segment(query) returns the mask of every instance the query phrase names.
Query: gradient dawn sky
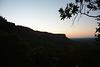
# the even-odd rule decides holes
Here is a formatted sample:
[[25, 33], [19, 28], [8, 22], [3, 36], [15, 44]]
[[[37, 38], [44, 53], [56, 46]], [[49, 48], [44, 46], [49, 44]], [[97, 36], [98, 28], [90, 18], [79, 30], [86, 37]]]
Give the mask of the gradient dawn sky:
[[[0, 0], [0, 15], [6, 18], [8, 21], [13, 22], [17, 25], [20, 25], [29, 27], [33, 29], [34, 30], [43, 31], [53, 33], [67, 34], [65, 35], [70, 38], [71, 37], [94, 37], [95, 27], [96, 29], [97, 25], [96, 21], [92, 18], [86, 17], [87, 16], [82, 16], [78, 22], [76, 18], [76, 20], [74, 25], [72, 25], [72, 22], [73, 18], [64, 20], [65, 21], [61, 20], [60, 19], [59, 14], [58, 9], [59, 11], [59, 8], [63, 7], [63, 8], [65, 7], [67, 3], [72, 2], [74, 2], [74, 0]], [[100, 13], [98, 10], [95, 14], [93, 11], [92, 15], [93, 13], [94, 15], [99, 13], [100, 15]]]

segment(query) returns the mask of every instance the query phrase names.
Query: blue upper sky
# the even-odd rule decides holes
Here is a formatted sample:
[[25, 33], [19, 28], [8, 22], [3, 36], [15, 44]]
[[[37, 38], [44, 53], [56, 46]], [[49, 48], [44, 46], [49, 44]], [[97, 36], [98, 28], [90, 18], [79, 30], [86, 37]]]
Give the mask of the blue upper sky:
[[[96, 21], [92, 18], [86, 17], [87, 16], [82, 16], [80, 20], [78, 22], [77, 19], [75, 23], [72, 27], [72, 21], [73, 17], [72, 19], [60, 20], [59, 14], [58, 9], [59, 11], [59, 8], [63, 7], [63, 8], [65, 7], [67, 3], [72, 2], [74, 2], [74, 0], [0, 0], [0, 15], [6, 18], [8, 21], [13, 22], [17, 25], [21, 25], [29, 27], [33, 29], [33, 30], [44, 31], [54, 33], [62, 33], [66, 34], [67, 37], [94, 37], [95, 27], [96, 29], [97, 25]], [[97, 13], [93, 13], [95, 14], [99, 13], [100, 15], [100, 12], [95, 12]]]

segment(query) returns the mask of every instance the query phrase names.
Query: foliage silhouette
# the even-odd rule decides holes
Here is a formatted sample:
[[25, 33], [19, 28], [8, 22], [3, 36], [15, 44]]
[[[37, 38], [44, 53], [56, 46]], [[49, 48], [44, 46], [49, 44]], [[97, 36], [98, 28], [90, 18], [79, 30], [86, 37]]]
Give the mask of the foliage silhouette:
[[[61, 8], [59, 10], [60, 16], [62, 21], [63, 18], [63, 21], [66, 17], [70, 19], [71, 16], [72, 18], [72, 15], [76, 15], [77, 16], [79, 14], [86, 15], [86, 16], [95, 18], [96, 20], [100, 20], [100, 15], [99, 14], [96, 16], [89, 15], [90, 11], [95, 11], [100, 10], [100, 0], [75, 0], [75, 3], [71, 3], [67, 4], [66, 8], [65, 9]], [[86, 8], [87, 8], [87, 9], [86, 10]]]
[[94, 39], [96, 39], [96, 43], [100, 44], [100, 23], [98, 21], [98, 28], [96, 28], [95, 37], [98, 37]]
[[[94, 18], [95, 20], [100, 21], [100, 14], [93, 16], [95, 15], [90, 14], [91, 11], [98, 11], [99, 10], [100, 12], [100, 0], [75, 0], [75, 3], [71, 3], [67, 4], [66, 8], [65, 9], [61, 8], [59, 10], [60, 16], [62, 21], [63, 20], [66, 18], [70, 19], [72, 16], [75, 16], [74, 19], [73, 23], [79, 14], [80, 14], [80, 18], [79, 16], [80, 19], [81, 15], [86, 15], [86, 16]], [[96, 41], [99, 41], [100, 43], [100, 31], [99, 33], [100, 29], [98, 27], [96, 30], [95, 36], [96, 34], [97, 39], [96, 37]], [[99, 23], [100, 23], [100, 22], [97, 22]], [[97, 34], [97, 32], [98, 32], [98, 33]]]

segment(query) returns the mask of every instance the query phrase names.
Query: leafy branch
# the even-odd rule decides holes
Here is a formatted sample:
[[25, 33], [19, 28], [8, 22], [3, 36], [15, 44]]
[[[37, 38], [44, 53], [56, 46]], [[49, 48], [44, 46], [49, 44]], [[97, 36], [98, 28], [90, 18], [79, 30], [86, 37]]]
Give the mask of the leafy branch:
[[[61, 20], [64, 20], [65, 18], [69, 19], [73, 16], [75, 16], [73, 22], [73, 24], [75, 20], [80, 13], [80, 15], [79, 20], [82, 14], [83, 15], [93, 18], [98, 21], [100, 21], [100, 14], [96, 15], [91, 15], [90, 13], [91, 11], [95, 11], [100, 10], [100, 0], [75, 0], [75, 3], [71, 3], [67, 4], [66, 8], [65, 9], [61, 8], [58, 10], [60, 14]], [[99, 28], [96, 28], [95, 36], [96, 38], [97, 36], [96, 41], [100, 41], [100, 22], [98, 22], [98, 24]]]

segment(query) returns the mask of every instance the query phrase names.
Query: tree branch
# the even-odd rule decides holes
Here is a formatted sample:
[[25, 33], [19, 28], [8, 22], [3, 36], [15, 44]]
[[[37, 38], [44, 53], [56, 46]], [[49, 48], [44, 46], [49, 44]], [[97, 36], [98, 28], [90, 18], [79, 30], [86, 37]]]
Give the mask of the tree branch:
[[80, 13], [89, 17], [97, 18], [98, 16], [100, 19], [100, 15], [94, 16], [89, 15], [85, 13], [80, 12]]

